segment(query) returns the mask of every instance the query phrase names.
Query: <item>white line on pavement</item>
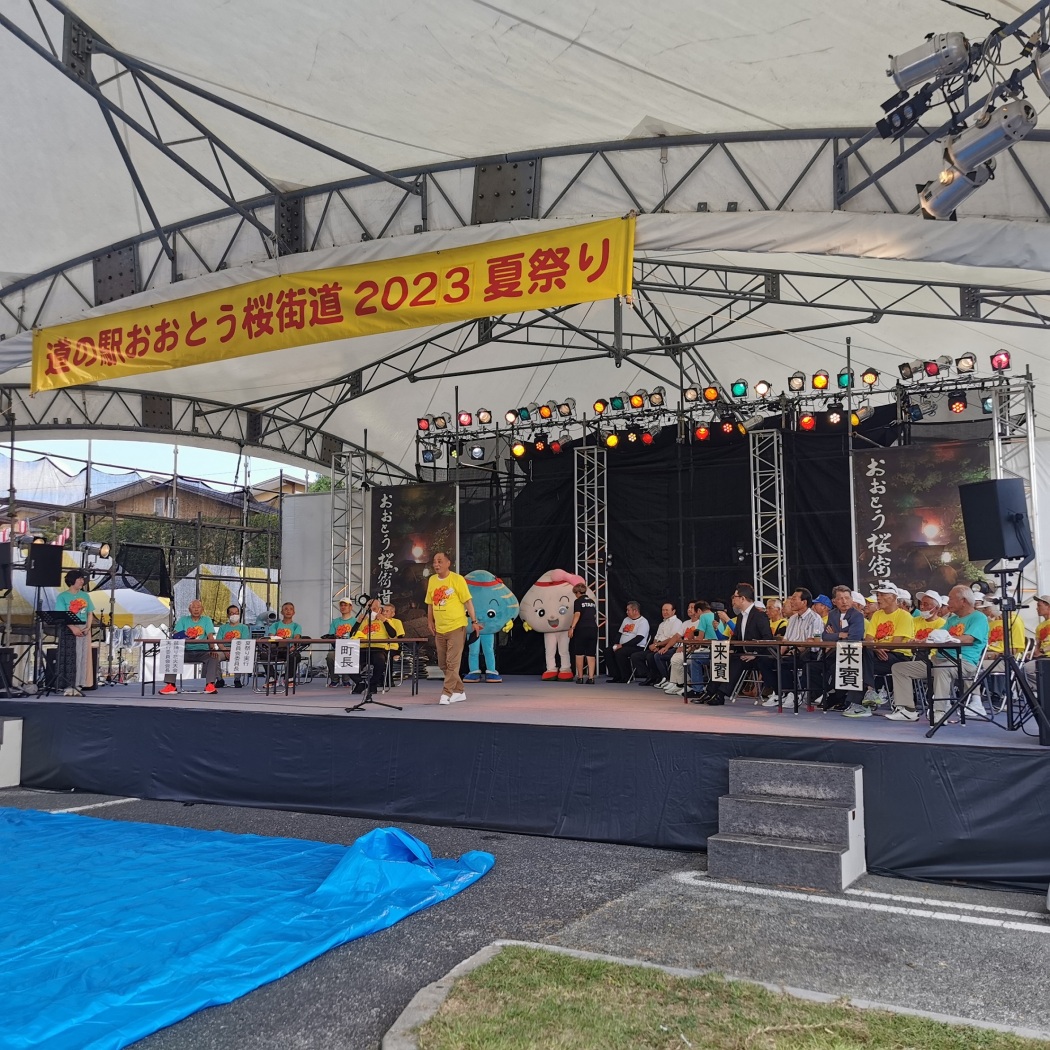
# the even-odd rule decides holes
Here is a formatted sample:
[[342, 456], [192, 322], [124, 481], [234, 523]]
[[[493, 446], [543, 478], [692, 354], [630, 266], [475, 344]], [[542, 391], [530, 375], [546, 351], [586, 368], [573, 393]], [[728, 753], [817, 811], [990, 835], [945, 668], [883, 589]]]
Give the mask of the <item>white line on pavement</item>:
[[685, 872], [673, 876], [676, 880], [684, 884], [716, 890], [811, 903], [913, 917], [920, 917], [1043, 934], [1050, 934], [1050, 923], [1036, 924], [996, 919], [975, 915], [883, 904], [843, 897], [828, 896], [816, 893], [805, 893], [713, 881], [703, 873]]
[[73, 813], [123, 804], [139, 801], [141, 799], [128, 797], [98, 803], [75, 807], [54, 809], [46, 811], [53, 813]]
[[1014, 917], [1044, 919], [1048, 917], [1046, 912], [1037, 912], [993, 906], [966, 903], [955, 901], [945, 901], [926, 898], [884, 893], [868, 890], [851, 888], [846, 890], [846, 894], [884, 900], [937, 907], [952, 908], [958, 910], [977, 913], [1010, 915]]

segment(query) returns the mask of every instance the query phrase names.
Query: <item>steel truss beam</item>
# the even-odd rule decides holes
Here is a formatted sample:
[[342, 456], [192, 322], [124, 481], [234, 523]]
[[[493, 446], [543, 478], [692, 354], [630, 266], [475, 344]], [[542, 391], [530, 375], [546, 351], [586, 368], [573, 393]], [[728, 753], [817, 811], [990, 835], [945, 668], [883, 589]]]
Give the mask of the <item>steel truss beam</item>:
[[[115, 388], [86, 386], [39, 393], [31, 397], [28, 385], [0, 385], [0, 403], [12, 405], [15, 435], [41, 433], [52, 439], [88, 437], [103, 431], [136, 434], [150, 433], [167, 438], [184, 438], [226, 443], [240, 452], [250, 448], [260, 455], [271, 453], [307, 464], [312, 468], [330, 469], [333, 456], [348, 449], [365, 455], [360, 448], [295, 419], [269, 410], [261, 412], [197, 398], [171, 397]], [[412, 478], [410, 472], [373, 453], [368, 453], [369, 475], [397, 482]]]
[[368, 477], [366, 455], [359, 450], [334, 456], [331, 465], [332, 524], [331, 579], [333, 597], [353, 600], [366, 590], [366, 485]]
[[755, 591], [760, 600], [772, 597], [781, 597], [786, 593], [787, 581], [783, 455], [781, 431], [776, 429], [752, 431], [748, 436], [751, 479], [752, 547]]
[[605, 645], [609, 644], [608, 544], [607, 489], [607, 456], [605, 447], [584, 445], [575, 449], [574, 515], [576, 542], [576, 574], [582, 576], [596, 598], [599, 634]]
[[[541, 217], [574, 221], [593, 212], [593, 194], [600, 191], [610, 212], [619, 207], [650, 213], [740, 210], [826, 212], [837, 209], [866, 214], [916, 212], [915, 186], [937, 174], [924, 155], [905, 163], [864, 190], [846, 198], [851, 188], [899, 153], [899, 144], [867, 138], [868, 128], [846, 128], [746, 134], [699, 135], [585, 145], [403, 169], [389, 174], [397, 184], [384, 187], [381, 177], [370, 175], [283, 195], [303, 202], [303, 244], [311, 251], [366, 240], [469, 225], [476, 167], [491, 163], [536, 161]], [[145, 288], [156, 288], [221, 269], [265, 260], [273, 255], [272, 230], [275, 195], [264, 186], [262, 196], [236, 201], [238, 205], [160, 227], [13, 282], [0, 291], [0, 336], [63, 320], [94, 304], [91, 260], [99, 254], [135, 247]], [[988, 215], [1031, 220], [1050, 218], [1050, 132], [1035, 131], [1017, 146], [998, 157], [997, 179], [972, 199]], [[176, 255], [172, 264], [166, 250], [169, 245]], [[668, 190], [663, 177], [675, 176]], [[905, 137], [919, 142], [921, 132]]]

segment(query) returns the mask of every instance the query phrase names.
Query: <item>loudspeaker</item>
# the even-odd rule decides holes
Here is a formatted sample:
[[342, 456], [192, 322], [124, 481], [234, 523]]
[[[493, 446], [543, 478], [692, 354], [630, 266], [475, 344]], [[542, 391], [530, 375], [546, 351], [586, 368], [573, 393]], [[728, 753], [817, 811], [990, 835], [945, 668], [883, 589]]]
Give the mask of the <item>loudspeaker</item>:
[[0, 590], [9, 590], [12, 586], [12, 548], [10, 542], [0, 543]]
[[26, 584], [30, 587], [59, 587], [61, 583], [63, 548], [52, 544], [38, 543], [29, 547], [26, 559]]
[[[1035, 661], [1036, 671], [1036, 688], [1035, 692], [1037, 703], [1050, 720], [1050, 659], [1040, 658]], [[1041, 745], [1050, 747], [1050, 730], [1045, 727], [1040, 719], [1036, 717], [1039, 733], [1039, 741]]]
[[969, 560], [975, 561], [997, 561], [1005, 559], [1031, 558], [1033, 554], [1031, 532], [1027, 512], [1023, 480], [1014, 478], [991, 480], [958, 486]]

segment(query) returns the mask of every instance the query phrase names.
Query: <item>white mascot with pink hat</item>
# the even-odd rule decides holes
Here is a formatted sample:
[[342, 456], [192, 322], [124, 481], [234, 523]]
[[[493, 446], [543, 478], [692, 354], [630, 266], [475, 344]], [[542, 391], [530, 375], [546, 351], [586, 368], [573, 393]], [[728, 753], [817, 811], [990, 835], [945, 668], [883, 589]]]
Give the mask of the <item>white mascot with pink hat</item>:
[[521, 599], [519, 615], [527, 631], [533, 630], [544, 634], [546, 668], [541, 677], [545, 681], [572, 681], [574, 676], [570, 664], [568, 631], [572, 623], [574, 601], [573, 586], [585, 582], [583, 578], [560, 569], [555, 569], [544, 573]]

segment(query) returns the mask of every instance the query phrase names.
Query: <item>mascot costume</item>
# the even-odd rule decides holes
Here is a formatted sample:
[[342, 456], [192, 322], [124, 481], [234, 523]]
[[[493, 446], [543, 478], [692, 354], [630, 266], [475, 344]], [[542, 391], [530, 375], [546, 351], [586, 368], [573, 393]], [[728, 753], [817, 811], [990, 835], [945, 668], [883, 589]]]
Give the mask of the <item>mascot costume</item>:
[[572, 681], [574, 677], [570, 662], [568, 631], [572, 622], [575, 596], [572, 591], [574, 585], [585, 582], [583, 578], [560, 569], [554, 569], [543, 574], [521, 599], [519, 615], [527, 630], [534, 630], [544, 634], [546, 667], [541, 677], [543, 681]]
[[[518, 601], [501, 579], [484, 570], [475, 570], [465, 575], [480, 628], [478, 634], [468, 647], [468, 660], [469, 670], [462, 680], [466, 682], [478, 682], [497, 683], [502, 681], [495, 662], [495, 635], [501, 631], [508, 633], [519, 610]], [[483, 677], [480, 667], [480, 655], [484, 653], [485, 671]]]

